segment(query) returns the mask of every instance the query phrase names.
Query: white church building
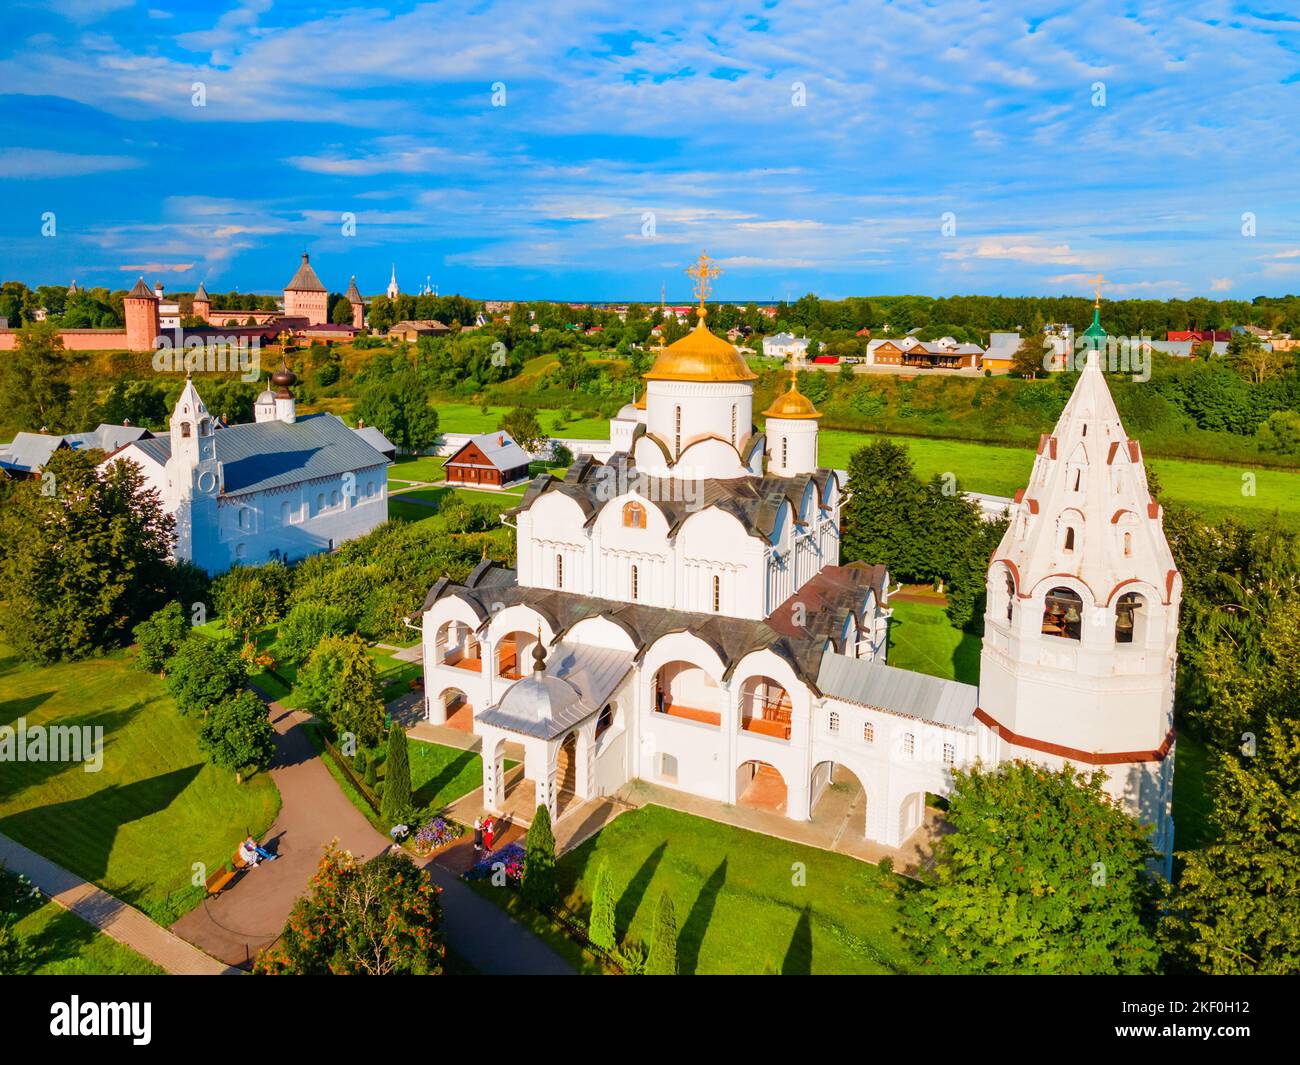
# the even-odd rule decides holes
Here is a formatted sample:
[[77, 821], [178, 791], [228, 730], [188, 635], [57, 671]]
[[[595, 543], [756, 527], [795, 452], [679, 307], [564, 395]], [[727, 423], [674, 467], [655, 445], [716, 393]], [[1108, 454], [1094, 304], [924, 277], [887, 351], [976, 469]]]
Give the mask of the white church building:
[[[795, 820], [809, 820], [832, 778], [851, 771], [865, 792], [864, 838], [898, 848], [921, 826], [928, 793], [947, 794], [955, 768], [1016, 758], [1107, 770], [1110, 790], [1131, 813], [1154, 826], [1157, 848], [1171, 850], [1172, 697], [1180, 584], [1135, 443], [1125, 436], [1094, 352], [1053, 433], [1042, 438], [1029, 486], [1017, 496], [1011, 525], [990, 563], [980, 684], [976, 687], [887, 665], [888, 577], [883, 566], [839, 563], [842, 487], [835, 472], [818, 465], [818, 413], [794, 383], [767, 410], [762, 434], [752, 425], [753, 374], [735, 348], [707, 329], [702, 295], [695, 331], [658, 353], [641, 400], [622, 409], [610, 426], [616, 451], [605, 464], [583, 455], [560, 481], [543, 474], [504, 520], [517, 529], [517, 564], [512, 570], [484, 560], [461, 585], [443, 578], [429, 592], [421, 612], [427, 718], [474, 731], [482, 739], [485, 806], [499, 812], [507, 806], [504, 748], [509, 741], [525, 748], [523, 785], [557, 817], [636, 778], [727, 804], [760, 806]], [[1105, 336], [1097, 322], [1089, 333], [1100, 346]]]
[[254, 423], [225, 424], [212, 417], [192, 380], [188, 379], [172, 411], [167, 435], [133, 441], [110, 455], [105, 463], [126, 459], [137, 464], [176, 522], [175, 558], [194, 562], [212, 574], [224, 573], [234, 565], [298, 560], [366, 534], [387, 520], [387, 457], [361, 434], [330, 413], [298, 416], [292, 389], [297, 377], [282, 365], [255, 403]]

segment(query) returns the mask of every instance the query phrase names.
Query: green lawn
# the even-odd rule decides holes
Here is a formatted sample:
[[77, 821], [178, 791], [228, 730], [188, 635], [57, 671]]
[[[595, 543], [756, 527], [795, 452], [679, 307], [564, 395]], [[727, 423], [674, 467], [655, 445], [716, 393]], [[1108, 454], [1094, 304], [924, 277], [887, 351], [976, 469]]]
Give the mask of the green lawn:
[[980, 647], [980, 638], [952, 626], [942, 606], [906, 601], [890, 601], [893, 612], [889, 628], [889, 645], [886, 661], [896, 667], [972, 684], [978, 684]]
[[132, 950], [100, 932], [76, 916], [51, 901], [37, 906], [18, 920], [13, 928], [33, 954], [20, 970], [22, 975], [163, 975], [165, 971]]
[[104, 735], [103, 767], [100, 772], [86, 772], [82, 766], [38, 761], [6, 764], [0, 779], [0, 831], [146, 912], [160, 923], [168, 925], [202, 899], [203, 888], [192, 884], [198, 862], [209, 872], [228, 859], [246, 832], [261, 833], [271, 824], [279, 807], [279, 794], [269, 776], [259, 775], [237, 786], [232, 773], [210, 766], [197, 748], [197, 722], [179, 716], [158, 677], [136, 669], [130, 652], [117, 652], [103, 658], [38, 668], [27, 667], [6, 652], [0, 652], [0, 724], [13, 724], [22, 716], [29, 726], [44, 724], [102, 726]]
[[810, 973], [821, 974], [898, 973], [910, 968], [894, 929], [900, 892], [909, 889], [907, 881], [847, 856], [818, 850], [651, 805], [622, 815], [558, 862], [559, 883], [571, 910], [588, 915], [598, 862], [607, 860], [614, 887], [618, 935], [647, 943], [653, 915], [661, 891], [667, 890], [674, 903], [679, 925], [679, 964], [681, 973], [717, 974]]
[[[1152, 458], [1147, 461], [1161, 481], [1166, 499], [1200, 509], [1212, 520], [1230, 514], [1242, 520], [1258, 520], [1277, 510], [1290, 525], [1300, 525], [1300, 472], [1294, 471], [1197, 462], [1183, 459]], [[1010, 497], [1027, 483], [1035, 455], [1032, 448], [1014, 448], [959, 441], [891, 435], [890, 440], [907, 446], [917, 473], [925, 480], [935, 474], [954, 473], [965, 490]], [[877, 437], [871, 434], [840, 430], [825, 430], [820, 433], [819, 458], [823, 466], [846, 469], [852, 453]], [[1254, 474], [1253, 495], [1243, 495], [1243, 474]]]
[[1175, 851], [1198, 850], [1212, 841], [1215, 833], [1210, 821], [1213, 804], [1209, 774], [1212, 758], [1204, 743], [1186, 729], [1179, 731], [1176, 743], [1173, 806], [1173, 814], [1175, 821]]
[[[498, 430], [503, 416], [512, 408], [490, 404], [486, 415], [474, 404], [436, 401], [435, 405], [438, 415], [439, 430], [445, 433], [482, 433]], [[547, 436], [560, 436], [579, 439], [609, 439], [609, 420], [597, 416], [581, 415], [560, 427], [555, 426], [561, 411], [540, 409], [536, 412], [542, 429]]]

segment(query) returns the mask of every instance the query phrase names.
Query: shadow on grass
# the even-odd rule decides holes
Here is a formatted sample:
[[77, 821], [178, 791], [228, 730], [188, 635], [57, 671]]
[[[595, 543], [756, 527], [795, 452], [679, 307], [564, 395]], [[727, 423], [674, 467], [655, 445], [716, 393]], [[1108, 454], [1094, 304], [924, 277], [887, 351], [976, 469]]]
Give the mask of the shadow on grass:
[[648, 856], [631, 879], [620, 897], [616, 906], [616, 927], [626, 931], [630, 928], [665, 852], [667, 843], [662, 841]]
[[726, 883], [728, 859], [724, 858], [702, 887], [680, 930], [678, 955], [679, 971], [682, 975], [694, 975], [697, 971], [702, 943], [712, 918], [718, 897]]
[[806, 904], [797, 922], [781, 968], [781, 975], [812, 975], [812, 949], [811, 906]]
[[469, 767], [478, 755], [472, 751], [463, 751], [447, 762], [431, 780], [421, 785], [412, 797], [417, 808], [427, 807]]

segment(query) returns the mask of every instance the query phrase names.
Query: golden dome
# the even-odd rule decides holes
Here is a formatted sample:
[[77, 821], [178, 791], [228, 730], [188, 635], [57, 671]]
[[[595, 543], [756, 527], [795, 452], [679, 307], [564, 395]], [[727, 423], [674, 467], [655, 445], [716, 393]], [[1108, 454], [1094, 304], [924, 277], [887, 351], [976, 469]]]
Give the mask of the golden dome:
[[813, 419], [821, 417], [811, 401], [797, 390], [796, 373], [792, 370], [789, 390], [775, 399], [769, 409], [763, 412], [765, 417], [789, 419]]
[[712, 333], [706, 326], [704, 314], [700, 314], [696, 329], [661, 351], [649, 372], [643, 375], [646, 380], [667, 380], [713, 382], [737, 382], [754, 380], [758, 376], [750, 370], [744, 359], [733, 345]]

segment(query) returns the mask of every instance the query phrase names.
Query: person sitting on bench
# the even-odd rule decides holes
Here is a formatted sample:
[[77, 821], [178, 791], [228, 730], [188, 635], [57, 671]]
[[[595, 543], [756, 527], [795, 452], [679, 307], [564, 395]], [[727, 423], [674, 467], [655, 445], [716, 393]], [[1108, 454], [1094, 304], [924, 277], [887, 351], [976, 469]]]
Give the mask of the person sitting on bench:
[[257, 843], [255, 839], [250, 835], [239, 845], [238, 854], [250, 869], [257, 867], [262, 859], [275, 860], [278, 856], [270, 852]]

